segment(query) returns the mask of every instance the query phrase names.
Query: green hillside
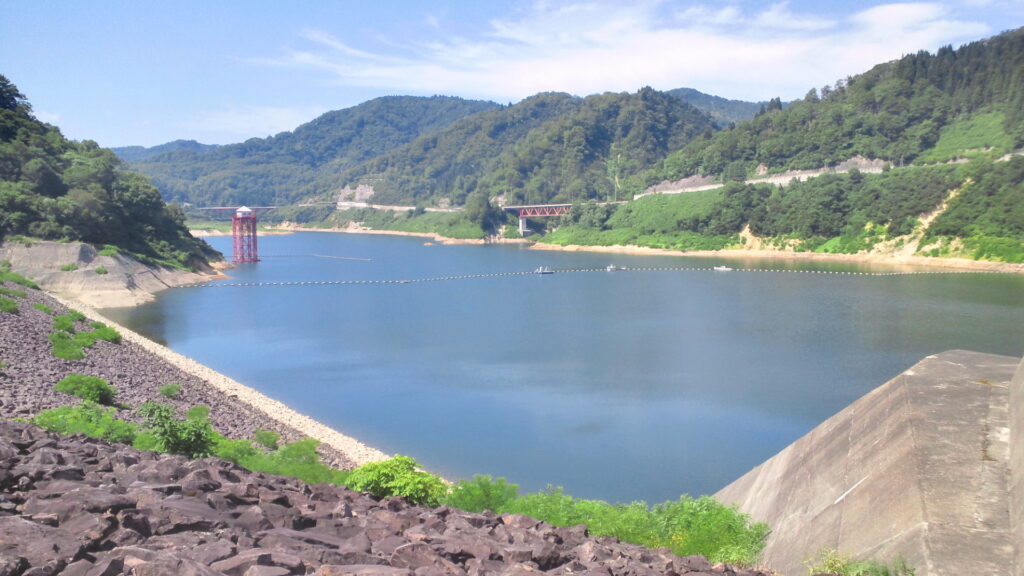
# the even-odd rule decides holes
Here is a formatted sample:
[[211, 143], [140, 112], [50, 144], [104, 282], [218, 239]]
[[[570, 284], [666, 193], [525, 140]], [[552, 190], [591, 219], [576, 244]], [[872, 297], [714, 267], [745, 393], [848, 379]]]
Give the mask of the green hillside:
[[777, 106], [749, 122], [696, 141], [667, 158], [658, 178], [671, 181], [696, 174], [735, 177], [752, 174], [755, 168], [763, 165], [769, 172], [830, 166], [858, 155], [888, 160], [897, 166], [973, 155], [982, 149], [997, 155], [1024, 145], [1024, 28], [955, 49], [946, 46], [933, 55], [921, 51], [817, 90], [811, 89], [804, 99], [784, 108]]
[[208, 145], [197, 142], [193, 140], [178, 140], [147, 148], [140, 146], [117, 147], [110, 149], [120, 158], [126, 162], [137, 162], [145, 160], [170, 152], [181, 151], [202, 152], [214, 149], [218, 147], [217, 145]]
[[120, 170], [121, 162], [110, 150], [101, 148], [93, 141], [74, 142], [66, 139], [57, 128], [36, 119], [27, 100], [7, 78], [0, 74], [0, 238], [20, 235], [57, 240], [79, 240], [98, 245], [112, 245], [150, 261], [178, 267], [194, 266], [218, 256], [204, 241], [193, 238], [184, 226], [184, 215], [178, 206], [165, 204], [158, 191], [141, 175]]
[[376, 191], [373, 201], [387, 204], [438, 203], [446, 199], [459, 206], [473, 193], [489, 197], [504, 195], [507, 203], [571, 202], [592, 199], [627, 198], [643, 189], [646, 183], [637, 176], [692, 139], [712, 131], [714, 123], [708, 115], [665, 93], [646, 88], [633, 94], [609, 93], [579, 98], [560, 93], [539, 94], [512, 106], [465, 118], [438, 133], [421, 138], [405, 146], [342, 174], [340, 184], [371, 183]]
[[677, 88], [666, 92], [709, 114], [721, 127], [725, 127], [732, 123], [738, 123], [752, 119], [763, 109], [768, 106], [768, 102], [751, 102], [728, 99], [704, 93], [691, 88]]
[[378, 98], [351, 108], [329, 112], [294, 130], [263, 139], [254, 138], [242, 143], [215, 147], [176, 145], [162, 145], [163, 151], [152, 155], [134, 148], [120, 149], [131, 168], [149, 177], [168, 200], [192, 203], [201, 206], [250, 204], [255, 205], [290, 204], [309, 193], [309, 187], [320, 178], [331, 179], [340, 172], [427, 134], [433, 133], [466, 116], [497, 107], [494, 103], [439, 96], [429, 97], [395, 96]]

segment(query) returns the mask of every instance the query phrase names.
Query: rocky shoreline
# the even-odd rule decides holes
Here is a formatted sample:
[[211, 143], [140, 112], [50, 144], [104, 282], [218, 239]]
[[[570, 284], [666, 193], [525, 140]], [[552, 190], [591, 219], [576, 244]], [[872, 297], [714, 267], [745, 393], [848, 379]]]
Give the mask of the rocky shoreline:
[[445, 507], [431, 509], [412, 506], [397, 497], [377, 501], [364, 494], [327, 484], [309, 485], [298, 480], [253, 473], [220, 459], [188, 460], [180, 456], [154, 454], [78, 436], [62, 437], [21, 422], [0, 420], [0, 574], [7, 576], [111, 576], [115, 575], [278, 576], [313, 574], [325, 576], [525, 576], [536, 574], [610, 576], [769, 576], [766, 572], [713, 565], [701, 556], [678, 557], [665, 549], [652, 549], [589, 536], [584, 526], [557, 527], [520, 515], [473, 514]]
[[[118, 390], [117, 401], [132, 408], [150, 399], [172, 403], [182, 412], [195, 405], [208, 405], [213, 426], [225, 436], [248, 438], [258, 429], [275, 430], [288, 440], [311, 437], [321, 441], [321, 450], [329, 463], [341, 468], [351, 468], [367, 462], [385, 459], [387, 455], [323, 425], [258, 392], [110, 321], [91, 308], [50, 296], [39, 290], [26, 290], [26, 296], [17, 299], [20, 309], [18, 314], [0, 313], [0, 359], [5, 363], [0, 372], [0, 416], [28, 418], [43, 410], [73, 403], [76, 399], [54, 391], [55, 384], [68, 373], [79, 373], [104, 378]], [[36, 308], [37, 303], [49, 307], [57, 315], [71, 308], [117, 329], [123, 335], [120, 345], [98, 340], [82, 360], [70, 361], [53, 357], [47, 336], [52, 332], [52, 316]], [[167, 384], [179, 384], [182, 390], [177, 398], [169, 399], [159, 395], [159, 388]], [[131, 420], [136, 416], [129, 410], [122, 410], [121, 417]]]

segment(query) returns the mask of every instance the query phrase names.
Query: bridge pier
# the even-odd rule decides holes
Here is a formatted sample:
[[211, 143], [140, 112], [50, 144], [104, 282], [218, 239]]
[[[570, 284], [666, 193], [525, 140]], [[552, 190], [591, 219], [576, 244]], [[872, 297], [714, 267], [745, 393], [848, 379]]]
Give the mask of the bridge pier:
[[520, 235], [523, 236], [527, 235], [528, 229], [526, 226], [526, 220], [527, 220], [524, 216], [520, 215], [518, 221], [519, 222], [518, 229]]

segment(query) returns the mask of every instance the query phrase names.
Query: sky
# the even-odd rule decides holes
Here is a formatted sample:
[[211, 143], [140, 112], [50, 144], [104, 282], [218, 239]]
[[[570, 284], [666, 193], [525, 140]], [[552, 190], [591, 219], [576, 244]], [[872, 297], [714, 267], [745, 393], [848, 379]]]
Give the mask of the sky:
[[733, 99], [761, 101], [776, 97], [788, 100], [908, 53], [960, 45], [1024, 25], [1024, 0], [941, 0], [929, 2], [844, 2], [829, 0], [758, 1], [754, 0], [485, 0], [315, 0], [4, 0], [0, 13], [0, 71], [28, 97], [37, 118], [56, 125], [70, 138], [96, 140], [101, 146], [155, 145], [182, 138], [221, 145], [291, 130], [326, 111], [350, 107], [382, 95], [448, 95], [512, 104], [541, 91], [561, 91], [581, 96], [604, 92], [633, 92], [645, 86], [663, 90], [686, 87]]

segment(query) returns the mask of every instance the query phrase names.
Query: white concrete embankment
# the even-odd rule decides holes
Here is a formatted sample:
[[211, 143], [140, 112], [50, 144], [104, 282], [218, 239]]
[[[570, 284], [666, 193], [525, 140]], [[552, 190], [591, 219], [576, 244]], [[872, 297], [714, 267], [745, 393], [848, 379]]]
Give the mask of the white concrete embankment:
[[133, 343], [154, 354], [163, 360], [205, 382], [210, 386], [251, 406], [276, 421], [337, 450], [357, 465], [389, 459], [390, 455], [366, 445], [290, 408], [284, 404], [265, 395], [199, 363], [150, 340], [105, 317], [98, 311], [82, 304], [56, 295], [49, 294], [64, 305], [79, 311], [91, 319], [103, 322], [117, 329], [125, 340]]

